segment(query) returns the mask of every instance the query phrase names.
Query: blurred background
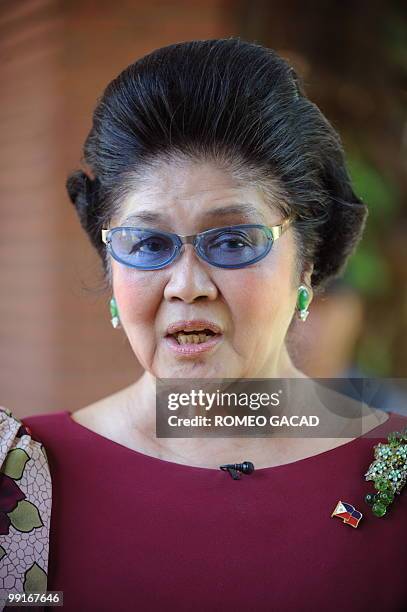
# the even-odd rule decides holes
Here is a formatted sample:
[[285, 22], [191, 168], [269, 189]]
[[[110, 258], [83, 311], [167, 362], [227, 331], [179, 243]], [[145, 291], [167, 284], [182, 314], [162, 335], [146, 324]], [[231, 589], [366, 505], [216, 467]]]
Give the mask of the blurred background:
[[64, 188], [67, 173], [80, 167], [83, 142], [90, 128], [93, 108], [107, 83], [129, 64], [155, 48], [180, 41], [236, 36], [274, 48], [301, 73], [307, 92], [341, 134], [356, 191], [368, 204], [370, 211], [365, 235], [343, 278], [333, 284], [325, 296], [313, 300], [307, 322], [296, 322], [289, 341], [295, 364], [312, 377], [370, 376], [404, 380], [407, 375], [407, 194], [405, 163], [407, 145], [406, 100], [407, 53], [405, 4], [394, 0], [312, 0], [307, 3], [288, 0], [121, 0], [114, 2], [103, 0], [2, 0], [0, 7], [0, 115], [1, 135], [0, 192], [1, 196], [0, 285], [0, 405], [8, 408], [18, 417], [54, 410], [75, 410], [131, 384], [142, 372], [123, 333], [110, 325], [109, 296], [100, 290], [101, 264], [81, 228]]

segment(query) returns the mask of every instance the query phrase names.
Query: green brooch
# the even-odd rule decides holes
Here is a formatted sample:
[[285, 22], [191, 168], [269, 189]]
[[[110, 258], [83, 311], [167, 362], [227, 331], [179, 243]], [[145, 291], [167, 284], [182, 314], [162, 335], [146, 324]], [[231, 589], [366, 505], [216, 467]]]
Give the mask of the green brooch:
[[403, 431], [390, 433], [387, 438], [388, 442], [387, 444], [380, 443], [374, 446], [374, 454], [375, 460], [371, 463], [364, 479], [373, 481], [376, 491], [375, 493], [368, 493], [365, 497], [365, 502], [372, 506], [372, 511], [375, 516], [380, 517], [385, 515], [388, 507], [394, 500], [395, 493], [400, 494], [407, 481], [407, 426]]

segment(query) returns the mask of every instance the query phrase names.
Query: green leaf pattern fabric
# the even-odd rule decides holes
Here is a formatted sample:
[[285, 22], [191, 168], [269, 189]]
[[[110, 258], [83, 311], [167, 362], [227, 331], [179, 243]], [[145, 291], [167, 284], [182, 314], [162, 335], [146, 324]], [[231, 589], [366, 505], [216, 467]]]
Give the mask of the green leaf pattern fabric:
[[49, 545], [49, 536], [52, 496], [52, 484], [46, 452], [41, 442], [34, 440], [29, 429], [7, 409], [0, 405], [0, 612], [4, 609], [8, 593], [39, 592], [47, 590], [47, 580]]

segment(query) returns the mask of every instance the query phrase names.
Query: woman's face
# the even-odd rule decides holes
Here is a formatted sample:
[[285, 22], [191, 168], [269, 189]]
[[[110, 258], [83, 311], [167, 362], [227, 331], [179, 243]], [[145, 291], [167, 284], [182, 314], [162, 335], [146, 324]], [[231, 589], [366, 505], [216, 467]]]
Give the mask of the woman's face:
[[[112, 259], [112, 288], [117, 304], [122, 327], [140, 364], [154, 376], [162, 378], [243, 378], [277, 376], [285, 356], [284, 340], [296, 305], [295, 248], [293, 230], [289, 227], [275, 243], [267, 256], [256, 263], [242, 269], [223, 269], [212, 266], [199, 258], [191, 245], [185, 245], [182, 255], [165, 268], [151, 271], [143, 271], [128, 267]], [[273, 211], [256, 188], [239, 186], [232, 175], [208, 163], [202, 164], [185, 163], [182, 167], [178, 165], [164, 165], [148, 175], [145, 182], [126, 199], [120, 212], [112, 221], [111, 226], [130, 225], [137, 227], [151, 227], [183, 235], [192, 234], [212, 228], [243, 223], [280, 224], [284, 219], [276, 207]], [[191, 355], [180, 354], [171, 349], [166, 338], [168, 325], [181, 320], [188, 321], [196, 319], [206, 319], [218, 325], [223, 330], [219, 342], [209, 350]], [[251, 214], [211, 214], [214, 210], [237, 204], [249, 204], [254, 208]], [[161, 220], [123, 222], [128, 217], [142, 211], [162, 215]]]

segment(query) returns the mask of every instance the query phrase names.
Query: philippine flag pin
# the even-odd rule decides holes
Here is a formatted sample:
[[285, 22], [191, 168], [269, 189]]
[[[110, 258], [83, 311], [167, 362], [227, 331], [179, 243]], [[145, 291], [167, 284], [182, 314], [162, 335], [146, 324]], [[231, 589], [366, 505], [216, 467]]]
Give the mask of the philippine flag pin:
[[337, 517], [342, 518], [344, 523], [349, 524], [356, 529], [362, 517], [362, 513], [355, 509], [353, 505], [345, 502], [339, 501], [331, 515], [331, 517]]

